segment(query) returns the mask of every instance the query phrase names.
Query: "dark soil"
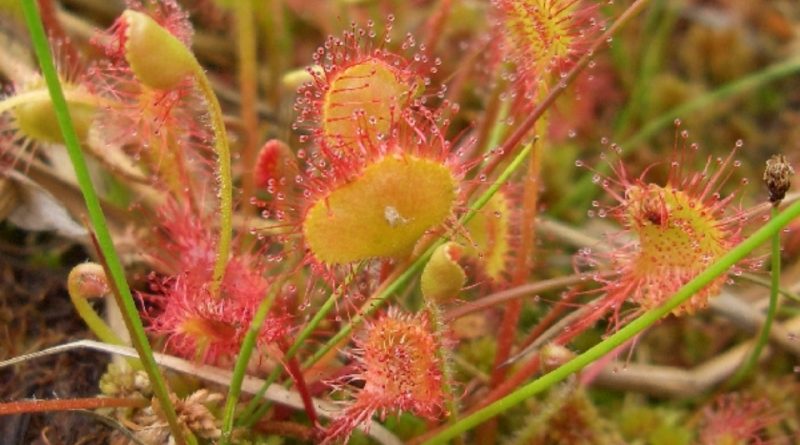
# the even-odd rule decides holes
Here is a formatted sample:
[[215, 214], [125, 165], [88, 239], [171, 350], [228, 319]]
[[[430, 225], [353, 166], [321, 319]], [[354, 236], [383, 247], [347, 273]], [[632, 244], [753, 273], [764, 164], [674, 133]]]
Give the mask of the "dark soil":
[[[37, 264], [30, 254], [36, 248], [56, 253], [46, 263], [65, 264], [84, 253], [80, 250], [64, 244], [54, 244], [45, 237], [29, 235], [0, 227], [2, 234], [0, 238], [0, 361], [9, 358], [92, 336], [72, 307], [65, 286], [68, 270], [57, 266]], [[108, 362], [108, 356], [92, 351], [75, 351], [31, 360], [10, 368], [0, 369], [0, 402], [24, 399], [63, 399], [95, 396], [98, 392], [97, 383]], [[33, 444], [105, 444], [109, 430], [90, 415], [79, 412], [54, 412], [16, 415], [0, 417], [0, 445]]]

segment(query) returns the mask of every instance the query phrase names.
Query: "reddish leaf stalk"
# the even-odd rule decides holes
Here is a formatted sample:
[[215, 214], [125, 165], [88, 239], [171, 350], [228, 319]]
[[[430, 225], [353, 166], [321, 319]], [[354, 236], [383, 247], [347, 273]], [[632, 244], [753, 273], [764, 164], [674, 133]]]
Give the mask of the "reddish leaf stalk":
[[443, 34], [444, 27], [449, 16], [452, 6], [452, 0], [440, 0], [438, 7], [434, 13], [426, 23], [425, 27], [428, 33], [428, 38], [425, 42], [425, 46], [426, 50], [429, 54], [433, 54], [439, 41], [439, 37]]
[[[296, 357], [291, 357], [287, 362], [286, 369], [293, 381], [301, 397], [306, 413], [315, 429], [316, 429], [319, 424], [311, 394], [306, 383], [298, 361]], [[283, 344], [282, 348], [287, 349], [289, 345]]]
[[571, 305], [570, 304], [579, 294], [572, 291], [565, 299], [558, 301], [556, 305], [537, 323], [535, 327], [525, 339], [521, 342], [519, 346], [521, 350], [531, 344], [543, 334]]
[[312, 441], [314, 437], [314, 429], [298, 423], [289, 421], [262, 421], [255, 425], [256, 429], [264, 433], [284, 437], [293, 437], [305, 441]]
[[[483, 174], [488, 175], [509, 156], [511, 155], [558, 97], [577, 77], [580, 72], [586, 67], [597, 50], [625, 24], [643, 9], [648, 0], [636, 0], [608, 29], [594, 41], [586, 53], [576, 63], [561, 81], [554, 86], [545, 97], [503, 143], [499, 151], [499, 155], [490, 160], [484, 168]], [[531, 194], [531, 188], [535, 186], [538, 192], [538, 182], [541, 165], [541, 146], [537, 143], [529, 165], [529, 171], [525, 183], [523, 221], [533, 221], [528, 218], [531, 211], [535, 212], [538, 204], [538, 193]], [[507, 307], [501, 327], [496, 360], [508, 355], [513, 337], [506, 332], [515, 327], [521, 308], [521, 302], [517, 300], [510, 303]], [[483, 406], [505, 395], [538, 370], [538, 357], [534, 356], [526, 366], [510, 378], [492, 390], [484, 399]], [[528, 253], [533, 244], [532, 230], [523, 229], [520, 255], [517, 259], [515, 270], [514, 282], [518, 283], [518, 274], [527, 273], [530, 268], [522, 267], [529, 261]], [[496, 366], [492, 374], [491, 385], [494, 386], [500, 382], [505, 372], [504, 368]], [[493, 441], [495, 434], [495, 428], [490, 426], [482, 430], [481, 439]], [[477, 187], [478, 183], [466, 187], [467, 195], [471, 195]], [[572, 332], [568, 337], [578, 335]], [[475, 407], [471, 412], [480, 407]]]
[[474, 312], [482, 310], [512, 299], [525, 297], [529, 295], [552, 290], [581, 283], [587, 278], [583, 275], [571, 275], [573, 276], [560, 277], [533, 283], [530, 283], [485, 296], [477, 300], [463, 303], [447, 311], [444, 317], [446, 321], [454, 320]]
[[470, 49], [464, 58], [464, 62], [453, 74], [453, 79], [449, 84], [446, 98], [447, 102], [456, 103], [460, 102], [461, 93], [467, 81], [469, 74], [472, 73], [472, 67], [474, 67], [479, 56], [486, 50], [487, 44], [483, 39], [473, 39]]
[[[523, 205], [521, 218], [522, 224], [520, 236], [520, 246], [516, 253], [512, 279], [512, 285], [519, 286], [526, 282], [532, 268], [533, 257], [535, 246], [535, 237], [534, 224], [538, 211], [538, 192], [540, 184], [542, 147], [541, 139], [535, 143], [529, 162], [529, 168], [524, 180]], [[492, 373], [491, 385], [495, 386], [503, 379], [506, 369], [500, 366], [508, 357], [514, 341], [518, 321], [522, 306], [522, 300], [516, 299], [507, 303], [498, 339], [498, 347], [495, 359], [495, 366]]]
[[81, 410], [91, 410], [101, 408], [142, 408], [148, 406], [150, 402], [142, 398], [113, 398], [98, 397], [94, 398], [65, 399], [43, 400], [22, 400], [9, 402], [0, 404], [0, 416], [7, 415], [42, 412], [58, 411]]

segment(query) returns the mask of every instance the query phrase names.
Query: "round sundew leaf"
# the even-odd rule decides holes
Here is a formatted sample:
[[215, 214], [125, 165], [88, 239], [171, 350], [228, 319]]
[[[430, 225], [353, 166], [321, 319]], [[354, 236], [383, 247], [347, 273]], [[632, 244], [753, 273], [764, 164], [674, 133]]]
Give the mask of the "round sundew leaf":
[[333, 147], [345, 146], [357, 139], [359, 129], [366, 129], [371, 136], [388, 133], [399, 107], [405, 98], [414, 93], [417, 88], [412, 79], [405, 78], [402, 72], [379, 59], [368, 59], [343, 70], [332, 79], [324, 98], [322, 110], [323, 131], [326, 143]]
[[[627, 279], [637, 283], [633, 299], [645, 308], [656, 307], [680, 287], [726, 253], [735, 243], [731, 232], [727, 231], [713, 210], [701, 201], [681, 190], [649, 184], [643, 187], [631, 186], [626, 194], [629, 200], [627, 215], [631, 229], [639, 236], [639, 251], [627, 273]], [[722, 275], [672, 312], [677, 315], [687, 312], [691, 313], [706, 306], [709, 297], [717, 294], [726, 278]]]
[[456, 196], [456, 182], [450, 169], [440, 162], [409, 156], [391, 156], [378, 161], [365, 168], [359, 178], [334, 190], [327, 196], [314, 203], [306, 214], [303, 229], [308, 245], [317, 259], [326, 264], [342, 264], [375, 257], [402, 257], [410, 254], [415, 244], [425, 231], [444, 222], [451, 211]]

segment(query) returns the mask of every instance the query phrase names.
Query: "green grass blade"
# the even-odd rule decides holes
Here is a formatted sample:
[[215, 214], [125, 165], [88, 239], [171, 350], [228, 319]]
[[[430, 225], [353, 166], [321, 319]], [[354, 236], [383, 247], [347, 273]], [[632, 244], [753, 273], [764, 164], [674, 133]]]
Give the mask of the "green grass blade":
[[[155, 361], [132, 295], [126, 281], [124, 270], [114, 247], [98, 197], [93, 186], [67, 106], [38, 9], [34, 0], [25, 0], [21, 3], [33, 46], [49, 91], [57, 119], [82, 193], [87, 207], [88, 216], [111, 274], [111, 278], [121, 295], [121, 308], [134, 345], [150, 378], [155, 393], [167, 418], [173, 435], [178, 443], [186, 443], [186, 439], [178, 422], [175, 410], [170, 401], [167, 387]], [[194, 443], [193, 437], [189, 436], [190, 440]]]
[[[770, 289], [769, 304], [765, 320], [757, 337], [754, 347], [744, 362], [730, 380], [730, 386], [736, 386], [747, 378], [756, 366], [759, 358], [764, 347], [768, 341], [772, 325], [778, 309], [781, 262], [781, 242], [780, 231], [772, 236], [771, 251], [771, 282]], [[778, 207], [772, 206], [771, 213], [772, 218], [776, 217]]]

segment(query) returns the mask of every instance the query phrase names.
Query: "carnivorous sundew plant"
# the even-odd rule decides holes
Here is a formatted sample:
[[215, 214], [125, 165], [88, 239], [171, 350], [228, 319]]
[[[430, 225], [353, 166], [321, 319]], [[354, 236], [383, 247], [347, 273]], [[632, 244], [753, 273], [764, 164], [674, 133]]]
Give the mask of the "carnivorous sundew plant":
[[282, 443], [475, 444], [795, 444], [800, 440], [800, 364], [797, 240], [800, 206], [793, 177], [798, 159], [800, 4], [652, 0], [327, 0], [125, 0], [0, 0], [0, 428], [5, 443], [218, 444]]
[[[689, 134], [685, 130], [676, 135], [675, 147], [666, 162], [668, 171], [664, 185], [648, 182], [645, 175], [652, 174], [658, 165], [648, 168], [637, 178], [633, 178], [621, 161], [610, 160], [614, 177], [605, 177], [596, 173], [593, 178], [617, 203], [608, 209], [595, 201], [588, 215], [603, 218], [609, 216], [617, 220], [634, 239], [614, 239], [625, 234], [613, 235], [609, 241], [616, 246], [600, 255], [607, 257], [614, 274], [609, 276], [597, 276], [602, 285], [600, 291], [604, 293], [598, 311], [612, 310], [616, 319], [624, 302], [628, 300], [646, 310], [660, 306], [676, 291], [709, 265], [717, 260], [741, 241], [743, 231], [752, 215], [738, 208], [735, 199], [739, 189], [723, 195], [721, 191], [732, 172], [742, 164], [734, 158], [743, 142], [737, 141], [733, 150], [725, 158], [708, 156], [701, 170], [689, 171], [699, 149], [697, 144], [687, 142]], [[676, 315], [692, 314], [707, 307], [709, 298], [718, 295], [728, 276], [724, 273], [672, 312]], [[577, 263], [587, 262], [596, 265], [598, 261], [590, 247], [581, 251], [576, 258]], [[609, 150], [612, 156], [619, 154], [620, 148], [615, 144], [610, 144]], [[741, 273], [741, 269], [736, 267], [733, 273]], [[584, 163], [579, 160], [575, 163], [580, 166]], [[680, 122], [676, 121], [676, 128], [680, 128]]]

